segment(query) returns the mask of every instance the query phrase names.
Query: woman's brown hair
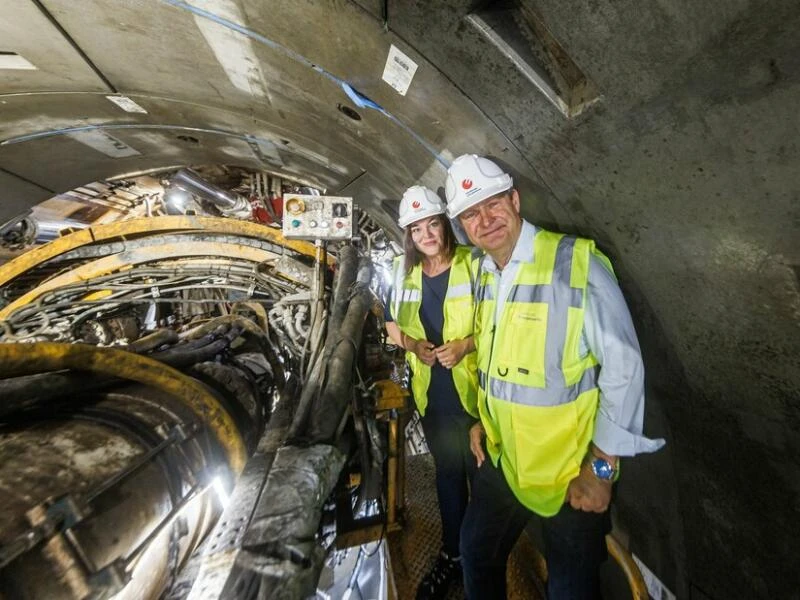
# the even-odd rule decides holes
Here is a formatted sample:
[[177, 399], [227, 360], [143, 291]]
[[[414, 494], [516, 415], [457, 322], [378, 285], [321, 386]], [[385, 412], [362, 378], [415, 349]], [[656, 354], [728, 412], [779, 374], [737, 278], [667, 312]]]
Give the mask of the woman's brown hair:
[[[404, 265], [405, 274], [408, 275], [413, 268], [421, 262], [422, 257], [416, 248], [411, 234], [412, 223], [405, 228], [404, 239], [404, 250], [405, 254]], [[443, 229], [444, 239], [444, 251], [449, 261], [454, 255], [457, 242], [451, 224], [444, 214], [440, 214], [433, 217], [438, 219]]]

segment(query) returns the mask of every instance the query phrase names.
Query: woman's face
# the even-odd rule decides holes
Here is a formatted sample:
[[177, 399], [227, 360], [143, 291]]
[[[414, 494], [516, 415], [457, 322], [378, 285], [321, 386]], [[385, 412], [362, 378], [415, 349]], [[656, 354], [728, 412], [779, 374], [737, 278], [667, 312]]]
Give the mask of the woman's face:
[[425, 256], [430, 257], [435, 257], [444, 251], [444, 229], [439, 215], [419, 220], [409, 225], [412, 239], [417, 250]]

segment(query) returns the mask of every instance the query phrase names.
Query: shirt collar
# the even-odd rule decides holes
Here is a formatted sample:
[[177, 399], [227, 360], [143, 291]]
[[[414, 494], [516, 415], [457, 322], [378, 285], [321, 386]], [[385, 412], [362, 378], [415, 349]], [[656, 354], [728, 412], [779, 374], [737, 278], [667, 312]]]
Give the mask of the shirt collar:
[[[534, 250], [534, 239], [536, 231], [536, 227], [523, 218], [520, 234], [513, 250], [507, 266], [513, 263], [529, 262], [532, 259]], [[485, 254], [484, 268], [488, 271], [494, 273], [500, 272], [494, 260], [489, 254]]]

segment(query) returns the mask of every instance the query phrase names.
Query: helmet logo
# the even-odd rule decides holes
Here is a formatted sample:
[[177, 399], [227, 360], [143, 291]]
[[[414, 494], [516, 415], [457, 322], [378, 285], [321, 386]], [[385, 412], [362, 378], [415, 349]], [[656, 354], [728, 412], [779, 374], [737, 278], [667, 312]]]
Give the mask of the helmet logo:
[[419, 209], [421, 205], [419, 201], [415, 200], [416, 201], [413, 201], [411, 205], [414, 210]]
[[470, 179], [463, 179], [461, 183], [463, 189], [467, 190], [471, 188], [473, 184], [472, 180]]

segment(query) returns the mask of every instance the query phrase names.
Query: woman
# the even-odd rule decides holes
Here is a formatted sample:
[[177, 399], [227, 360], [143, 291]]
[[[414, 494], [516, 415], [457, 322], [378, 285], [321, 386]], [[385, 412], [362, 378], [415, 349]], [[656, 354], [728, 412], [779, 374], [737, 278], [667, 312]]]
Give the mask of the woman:
[[435, 463], [436, 481], [442, 525], [442, 549], [433, 568], [424, 578], [417, 592], [417, 599], [444, 598], [451, 583], [460, 578], [459, 533], [468, 498], [468, 482], [475, 470], [475, 461], [469, 449], [469, 429], [477, 421], [477, 370], [473, 339], [473, 303], [469, 247], [457, 246], [449, 221], [445, 217], [445, 205], [433, 191], [421, 186], [413, 186], [406, 191], [400, 204], [398, 224], [405, 229], [404, 256], [396, 258], [394, 268], [394, 284], [386, 317], [386, 330], [392, 340], [406, 351], [406, 357], [412, 373], [411, 391], [421, 418], [424, 433]]

